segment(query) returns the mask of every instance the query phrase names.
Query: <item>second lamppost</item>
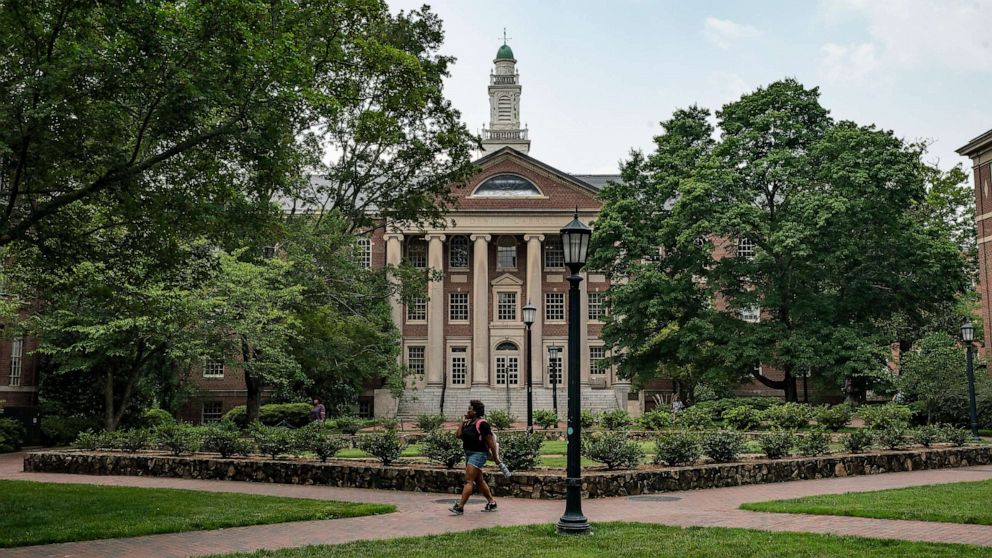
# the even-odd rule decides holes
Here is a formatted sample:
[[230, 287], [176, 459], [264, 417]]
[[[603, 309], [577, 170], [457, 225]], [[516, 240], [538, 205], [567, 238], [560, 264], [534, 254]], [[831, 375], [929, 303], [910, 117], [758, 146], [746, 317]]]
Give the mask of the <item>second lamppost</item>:
[[526, 381], [527, 399], [526, 412], [527, 428], [528, 432], [533, 432], [533, 412], [532, 389], [532, 347], [531, 326], [534, 324], [537, 308], [529, 301], [523, 308], [523, 318], [526, 328], [526, 352], [525, 356], [526, 370]]
[[978, 427], [976, 401], [973, 362], [973, 351], [974, 329], [973, 325], [970, 321], [961, 326], [962, 339], [966, 346], [966, 372], [968, 385], [970, 423], [972, 435], [975, 439], [978, 439]]
[[580, 377], [580, 300], [579, 285], [583, 278], [578, 274], [586, 262], [591, 229], [580, 221], [576, 212], [574, 219], [560, 230], [564, 253], [565, 263], [570, 272], [569, 280], [568, 329], [568, 390], [566, 494], [566, 509], [556, 526], [559, 534], [587, 534], [590, 528], [587, 518], [583, 515], [581, 507], [580, 428], [581, 424]]

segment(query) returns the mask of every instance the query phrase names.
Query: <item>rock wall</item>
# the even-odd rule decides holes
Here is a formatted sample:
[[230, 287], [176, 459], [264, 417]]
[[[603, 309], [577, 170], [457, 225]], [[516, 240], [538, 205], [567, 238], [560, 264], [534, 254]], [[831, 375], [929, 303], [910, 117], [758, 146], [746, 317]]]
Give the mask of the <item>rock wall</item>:
[[[300, 460], [225, 459], [207, 456], [177, 457], [149, 453], [119, 454], [64, 450], [33, 452], [25, 455], [24, 471], [77, 474], [146, 476], [318, 485], [459, 494], [463, 483], [462, 469], [449, 470], [420, 466], [389, 466], [339, 461], [324, 463]], [[648, 467], [635, 470], [583, 472], [583, 497], [594, 498], [846, 476], [992, 464], [992, 446], [970, 446], [958, 448], [921, 449], [853, 455], [834, 455], [812, 458], [796, 458], [670, 468]], [[497, 474], [488, 474], [487, 480], [497, 496], [552, 499], [563, 499], [565, 494], [565, 473], [553, 474], [546, 471], [517, 472], [508, 480]]]

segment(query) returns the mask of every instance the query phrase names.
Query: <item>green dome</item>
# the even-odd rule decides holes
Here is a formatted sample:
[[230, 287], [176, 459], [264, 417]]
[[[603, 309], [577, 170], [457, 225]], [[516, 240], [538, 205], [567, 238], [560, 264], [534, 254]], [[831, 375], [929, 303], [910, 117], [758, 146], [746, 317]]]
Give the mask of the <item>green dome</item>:
[[498, 60], [502, 59], [513, 60], [514, 58], [513, 52], [509, 46], [504, 43], [499, 49], [497, 53], [496, 58]]

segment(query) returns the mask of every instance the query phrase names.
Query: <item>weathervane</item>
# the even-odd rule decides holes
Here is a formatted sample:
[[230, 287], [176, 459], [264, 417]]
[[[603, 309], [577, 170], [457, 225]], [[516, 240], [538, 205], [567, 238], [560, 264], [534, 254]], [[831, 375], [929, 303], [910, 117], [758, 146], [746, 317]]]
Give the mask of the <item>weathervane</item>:
[[508, 40], [511, 38], [508, 38], [506, 32], [506, 28], [504, 27], [502, 39], [503, 40], [503, 44], [506, 45]]

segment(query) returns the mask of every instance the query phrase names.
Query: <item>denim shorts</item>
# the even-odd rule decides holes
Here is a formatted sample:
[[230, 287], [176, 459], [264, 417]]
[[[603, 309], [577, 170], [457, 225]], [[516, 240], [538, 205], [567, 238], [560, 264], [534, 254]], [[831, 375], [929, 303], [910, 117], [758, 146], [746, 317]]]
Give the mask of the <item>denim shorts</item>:
[[488, 454], [484, 452], [466, 451], [466, 463], [475, 467], [481, 470], [484, 466], [488, 458]]

